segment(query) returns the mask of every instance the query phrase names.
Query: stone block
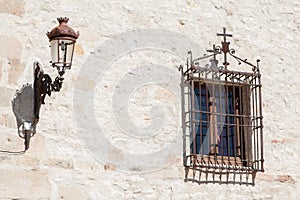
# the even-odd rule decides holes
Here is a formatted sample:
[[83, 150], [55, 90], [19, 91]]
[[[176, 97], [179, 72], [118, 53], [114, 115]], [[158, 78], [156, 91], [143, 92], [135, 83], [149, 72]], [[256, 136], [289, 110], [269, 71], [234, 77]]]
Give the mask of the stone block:
[[79, 55], [83, 55], [84, 53], [83, 47], [79, 44], [77, 44], [76, 43], [74, 52]]
[[[47, 177], [46, 172], [42, 171], [32, 170], [26, 170], [21, 167], [16, 168], [12, 166], [10, 169], [6, 168], [4, 173], [0, 173], [0, 199], [10, 198], [11, 199], [44, 199], [50, 197], [51, 189], [50, 183]], [[4, 171], [2, 168], [1, 171]]]
[[292, 176], [288, 175], [278, 175], [275, 180], [283, 183], [290, 183], [295, 184], [296, 182], [294, 178]]
[[6, 13], [15, 15], [20, 16], [22, 16], [25, 12], [25, 1], [23, 0], [4, 0], [0, 1], [0, 13]]
[[0, 108], [2, 107], [6, 108], [11, 106], [11, 101], [13, 97], [14, 93], [14, 90], [8, 88], [2, 87], [0, 87]]
[[57, 167], [67, 169], [72, 169], [74, 168], [74, 164], [72, 160], [67, 160], [56, 158], [50, 158], [46, 160], [45, 159], [45, 164], [46, 166]]
[[0, 38], [0, 43], [1, 43], [3, 47], [10, 47], [8, 48], [1, 48], [0, 51], [1, 65], [0, 64], [1, 77], [2, 81], [9, 83], [9, 84], [16, 83], [20, 76], [23, 72], [25, 67], [25, 64], [21, 63], [21, 58], [23, 49], [22, 44], [19, 40], [12, 36], [5, 35], [1, 35]]
[[61, 185], [59, 186], [58, 187], [58, 191], [59, 199], [72, 200], [82, 200], [89, 199], [86, 195], [82, 189], [83, 188], [76, 188], [71, 186], [65, 185]]

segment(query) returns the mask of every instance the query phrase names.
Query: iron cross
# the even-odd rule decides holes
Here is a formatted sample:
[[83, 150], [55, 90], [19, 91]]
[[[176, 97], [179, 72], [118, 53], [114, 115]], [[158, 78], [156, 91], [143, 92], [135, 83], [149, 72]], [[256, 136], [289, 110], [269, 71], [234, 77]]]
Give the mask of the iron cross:
[[223, 27], [223, 33], [217, 33], [217, 36], [223, 36], [224, 42], [226, 42], [226, 36], [231, 37], [232, 37], [232, 34], [228, 34], [226, 33], [226, 29], [227, 28]]
[[227, 61], [227, 55], [226, 55], [229, 51], [229, 44], [231, 43], [226, 41], [226, 37], [232, 37], [232, 34], [228, 34], [226, 33], [226, 29], [224, 26], [223, 31], [223, 33], [217, 33], [217, 36], [223, 36], [224, 41], [222, 41], [222, 50], [224, 54], [224, 59], [223, 64], [226, 70], [227, 70], [227, 66], [230, 64]]

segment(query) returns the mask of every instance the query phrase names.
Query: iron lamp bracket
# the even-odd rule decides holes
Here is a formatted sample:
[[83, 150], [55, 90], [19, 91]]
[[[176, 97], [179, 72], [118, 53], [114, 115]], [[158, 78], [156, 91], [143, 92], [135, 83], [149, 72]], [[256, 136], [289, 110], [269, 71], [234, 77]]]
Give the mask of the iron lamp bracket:
[[41, 105], [46, 103], [45, 102], [45, 98], [48, 94], [50, 97], [52, 92], [58, 92], [61, 90], [64, 78], [62, 77], [64, 73], [59, 73], [59, 75], [52, 82], [50, 75], [44, 73], [41, 67], [39, 62], [34, 62], [34, 82], [33, 86], [34, 92], [34, 124], [38, 123], [39, 119], [39, 114]]

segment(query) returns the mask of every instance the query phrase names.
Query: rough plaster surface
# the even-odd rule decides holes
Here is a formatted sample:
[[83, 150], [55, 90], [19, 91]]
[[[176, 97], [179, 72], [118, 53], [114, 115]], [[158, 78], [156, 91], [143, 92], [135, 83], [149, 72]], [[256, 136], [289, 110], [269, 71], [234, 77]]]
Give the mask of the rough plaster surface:
[[[300, 3], [296, 0], [280, 1], [202, 1], [198, 0], [172, 1], [90, 1], [86, 0], [36, 1], [0, 1], [0, 41], [2, 45], [0, 53], [0, 199], [205, 199], [298, 199], [300, 189], [299, 158], [300, 103], [299, 80]], [[199, 56], [213, 44], [222, 41], [214, 35], [222, 30], [225, 26], [234, 37], [230, 40], [238, 55], [254, 62], [257, 58], [261, 59], [261, 68], [263, 88], [264, 140], [265, 172], [257, 175], [255, 186], [238, 185], [200, 184], [184, 181], [184, 172], [181, 155], [167, 147], [173, 142], [181, 142], [177, 138], [181, 127], [179, 75], [176, 67], [185, 63], [186, 50], [192, 50], [195, 56]], [[55, 17], [66, 16], [70, 18], [69, 25], [81, 33], [75, 52], [72, 69], [66, 73], [65, 80], [62, 91], [46, 99], [46, 105], [41, 108], [41, 118], [37, 128], [37, 133], [32, 139], [30, 149], [24, 154], [10, 154], [3, 151], [22, 151], [24, 142], [18, 135], [16, 122], [11, 104], [15, 91], [27, 83], [32, 83], [32, 63], [37, 60], [44, 64], [45, 72], [55, 75], [55, 70], [49, 67], [50, 51], [45, 33], [57, 24]], [[123, 110], [114, 111], [125, 97], [129, 99], [126, 108], [130, 124], [118, 120], [118, 114], [122, 115]], [[134, 36], [137, 29], [156, 30], [160, 35], [137, 34], [137, 38], [129, 41], [119, 36], [129, 31], [129, 36]], [[152, 78], [153, 74], [157, 77], [171, 74], [159, 74], [154, 66], [164, 67], [171, 72], [172, 77], [165, 76], [164, 83]], [[154, 152], [160, 152], [170, 160], [158, 160], [157, 168], [153, 168], [149, 155], [159, 155]], [[90, 124], [86, 130], [80, 131], [78, 119], [88, 123], [93, 118], [97, 124]], [[140, 157], [151, 170], [146, 173], [143, 168], [138, 168], [144, 164], [133, 160]], [[93, 90], [94, 94], [91, 105], [86, 104], [88, 90]], [[96, 134], [99, 130], [106, 143], [87, 143], [86, 141], [100, 141]], [[144, 129], [150, 137], [142, 138], [135, 131]], [[85, 68], [92, 69], [90, 76], [84, 75]], [[235, 62], [231, 61], [231, 69], [239, 69]], [[88, 114], [83, 111], [91, 106], [93, 113]], [[102, 152], [97, 150], [99, 144], [107, 148]], [[133, 87], [130, 77], [137, 81], [137, 86]], [[146, 72], [142, 75], [138, 69], [144, 67]], [[129, 161], [135, 165], [125, 168]], [[119, 88], [124, 88], [123, 92], [116, 93]], [[154, 129], [146, 129], [154, 123]], [[170, 37], [169, 31], [174, 33], [174, 37]], [[139, 128], [132, 131], [132, 125]], [[145, 78], [145, 84], [139, 81]], [[106, 65], [100, 66], [103, 60]], [[94, 66], [86, 66], [90, 62]]]

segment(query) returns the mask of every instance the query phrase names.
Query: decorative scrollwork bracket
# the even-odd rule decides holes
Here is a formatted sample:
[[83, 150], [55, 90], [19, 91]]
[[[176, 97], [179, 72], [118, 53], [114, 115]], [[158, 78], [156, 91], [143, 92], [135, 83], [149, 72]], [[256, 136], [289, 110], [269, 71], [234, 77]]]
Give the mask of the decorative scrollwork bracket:
[[48, 74], [44, 74], [43, 70], [42, 70], [39, 62], [34, 62], [34, 110], [34, 114], [35, 124], [38, 123], [39, 119], [39, 114], [41, 105], [45, 103], [45, 99], [46, 95], [51, 96], [51, 92], [59, 92], [62, 87], [63, 82], [64, 78], [62, 77], [64, 73], [61, 73], [57, 76], [53, 82], [51, 78]]
[[[204, 66], [200, 66], [199, 61], [209, 58], [212, 58], [210, 59], [211, 65], [207, 64], [203, 67], [211, 67], [216, 69], [223, 70], [227, 71], [230, 64], [228, 60], [230, 56], [235, 59], [238, 63], [238, 65], [244, 64], [252, 67], [252, 72], [258, 74], [259, 74], [260, 69], [259, 68], [259, 64], [260, 60], [258, 59], [256, 60], [256, 64], [253, 64], [246, 59], [243, 59], [235, 55], [235, 49], [231, 48], [230, 47], [230, 42], [226, 40], [229, 37], [233, 37], [233, 35], [226, 32], [226, 28], [224, 26], [223, 31], [223, 33], [217, 33], [217, 36], [223, 37], [223, 41], [221, 42], [221, 46], [216, 46], [218, 45], [213, 44], [213, 48], [206, 51], [210, 54], [205, 54], [199, 58], [193, 59], [191, 50], [188, 53], [189, 55], [187, 59], [186, 69], [185, 71], [183, 66], [179, 68], [182, 72], [182, 74], [189, 76], [190, 76], [190, 72], [200, 72], [202, 71], [198, 69]], [[218, 65], [219, 63], [217, 59], [218, 54], [219, 55], [223, 55], [223, 61], [222, 65]]]

